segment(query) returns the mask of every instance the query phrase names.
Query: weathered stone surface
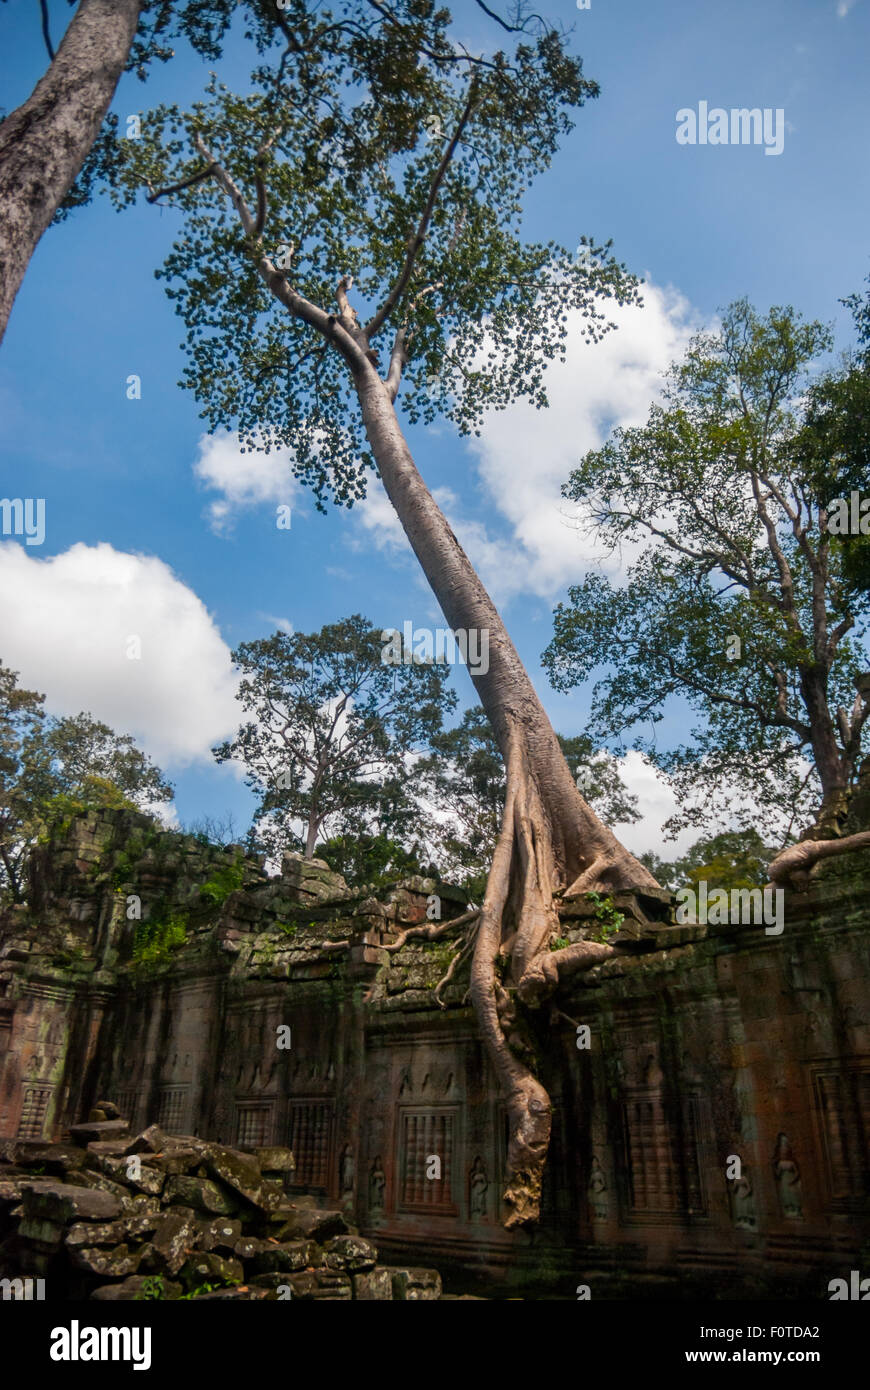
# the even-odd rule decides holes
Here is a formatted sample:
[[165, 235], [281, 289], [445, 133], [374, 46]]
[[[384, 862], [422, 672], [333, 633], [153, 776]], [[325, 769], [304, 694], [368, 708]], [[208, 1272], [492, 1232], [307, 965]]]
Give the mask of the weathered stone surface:
[[129, 1134], [129, 1126], [126, 1120], [119, 1119], [96, 1122], [87, 1122], [70, 1126], [70, 1135], [78, 1143], [85, 1145], [92, 1141], [101, 1141], [124, 1137]]
[[438, 1300], [441, 1295], [441, 1277], [435, 1270], [416, 1268], [400, 1268], [390, 1267], [394, 1300]]
[[163, 1196], [166, 1203], [188, 1206], [210, 1214], [225, 1216], [232, 1216], [237, 1209], [238, 1204], [221, 1185], [210, 1180], [189, 1176], [176, 1176], [167, 1178]]
[[226, 1257], [213, 1252], [198, 1252], [190, 1256], [180, 1270], [180, 1276], [188, 1286], [193, 1287], [205, 1283], [229, 1284], [242, 1282], [244, 1271], [241, 1261], [231, 1257]]
[[393, 1299], [392, 1278], [390, 1270], [384, 1267], [377, 1267], [367, 1272], [353, 1275], [353, 1298], [363, 1301], [385, 1301]]
[[296, 1164], [292, 1150], [278, 1146], [255, 1148], [254, 1155], [262, 1173], [291, 1173], [295, 1170]]
[[200, 1232], [197, 1241], [197, 1248], [205, 1251], [214, 1250], [220, 1250], [226, 1253], [233, 1253], [236, 1244], [241, 1238], [242, 1228], [240, 1220], [225, 1218], [218, 1218], [201, 1225]]
[[325, 1245], [325, 1262], [328, 1267], [357, 1273], [373, 1269], [377, 1261], [377, 1249], [368, 1241], [354, 1235], [339, 1235], [328, 1240]]
[[178, 1274], [193, 1249], [199, 1233], [198, 1222], [191, 1211], [170, 1208], [159, 1217], [151, 1242], [150, 1266], [157, 1272], [166, 1272], [172, 1275]]
[[128, 1224], [120, 1220], [106, 1223], [90, 1222], [78, 1222], [68, 1229], [65, 1238], [65, 1244], [69, 1247], [107, 1246], [114, 1247], [122, 1243], [128, 1231]]
[[291, 1286], [293, 1299], [310, 1300], [332, 1300], [341, 1301], [350, 1300], [352, 1296], [352, 1285], [350, 1277], [343, 1273], [322, 1269], [287, 1274], [287, 1283]]
[[48, 1182], [38, 1180], [22, 1185], [22, 1198], [26, 1215], [63, 1223], [72, 1219], [102, 1221], [111, 1220], [120, 1215], [122, 1208], [120, 1200], [112, 1193], [80, 1186]]
[[140, 1259], [140, 1252], [131, 1252], [124, 1243], [111, 1250], [74, 1246], [70, 1248], [70, 1260], [75, 1267], [105, 1277], [124, 1277], [134, 1274], [138, 1268]]
[[276, 1234], [279, 1240], [289, 1240], [310, 1239], [322, 1244], [331, 1237], [348, 1233], [349, 1229], [348, 1223], [343, 1213], [336, 1211], [324, 1211], [316, 1209], [299, 1207], [284, 1222]]
[[259, 1242], [260, 1249], [250, 1256], [250, 1268], [256, 1273], [265, 1273], [273, 1271], [298, 1271], [321, 1262], [321, 1249], [312, 1241], [301, 1240], [277, 1243]]

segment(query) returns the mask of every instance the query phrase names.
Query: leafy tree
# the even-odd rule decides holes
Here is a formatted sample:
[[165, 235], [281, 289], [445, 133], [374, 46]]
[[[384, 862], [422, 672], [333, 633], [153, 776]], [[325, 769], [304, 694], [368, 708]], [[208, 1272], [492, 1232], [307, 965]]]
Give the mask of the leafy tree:
[[173, 791], [158, 769], [128, 735], [119, 735], [86, 713], [55, 718], [44, 715], [44, 696], [18, 688], [17, 674], [0, 663], [0, 890], [15, 903], [23, 901], [29, 850], [36, 839], [49, 833], [57, 824], [89, 806], [146, 809], [172, 798]]
[[593, 729], [609, 737], [661, 719], [664, 701], [679, 694], [702, 717], [689, 742], [665, 752], [652, 736], [634, 741], [672, 778], [681, 805], [670, 829], [730, 812], [739, 820], [760, 815], [765, 834], [782, 836], [818, 806], [821, 834], [837, 834], [858, 767], [870, 705], [862, 693], [868, 597], [843, 578], [842, 552], [827, 528], [832, 470], [822, 474], [818, 457], [806, 463], [806, 381], [812, 363], [831, 344], [827, 329], [785, 308], [761, 317], [742, 299], [726, 310], [719, 332], [700, 334], [667, 376], [663, 404], [653, 407], [645, 427], [617, 430], [604, 448], [588, 453], [562, 492], [585, 507], [599, 537], [612, 549], [627, 542], [642, 547], [622, 587], [591, 573], [555, 611], [555, 636], [544, 658], [556, 688], [569, 690], [607, 660], [607, 670], [594, 689]]
[[409, 848], [382, 832], [375, 834], [347, 834], [333, 837], [318, 846], [318, 856], [323, 859], [352, 886], [356, 887], [371, 883], [379, 887], [386, 886], [397, 879], [415, 875], [439, 877], [436, 865], [426, 861], [426, 850], [420, 843], [412, 843]]
[[[234, 757], [247, 768], [246, 781], [259, 798], [254, 818], [255, 844], [275, 858], [286, 848], [302, 847], [306, 858], [313, 857], [317, 840], [401, 827], [414, 815], [412, 756], [440, 730], [444, 713], [455, 707], [456, 694], [447, 687], [448, 668], [444, 665], [390, 664], [382, 661], [382, 635], [359, 614], [310, 634], [277, 632], [272, 637], [243, 644], [232, 656], [242, 675], [238, 699], [249, 718], [236, 735], [213, 750], [219, 763]], [[301, 821], [305, 830], [301, 837], [294, 828]]]
[[550, 1099], [523, 1058], [521, 1009], [538, 1007], [564, 977], [602, 958], [586, 944], [549, 952], [558, 921], [553, 892], [640, 891], [655, 911], [661, 890], [582, 799], [545, 712], [497, 611], [415, 466], [401, 423], [447, 418], [462, 435], [479, 430], [486, 411], [522, 397], [545, 406], [544, 369], [562, 353], [573, 316], [592, 340], [610, 327], [602, 304], [637, 300], [637, 283], [603, 246], [587, 240], [586, 254], [522, 239], [522, 199], [531, 180], [548, 166], [577, 109], [598, 93], [563, 35], [529, 13], [506, 21], [485, 5], [503, 47], [472, 54], [448, 11], [425, 0], [356, 0], [315, 11], [290, 0], [277, 53], [269, 52], [242, 96], [213, 81], [202, 100], [187, 111], [162, 106], [145, 120], [141, 143], [128, 142], [119, 159], [116, 186], [121, 204], [146, 189], [150, 201], [168, 203], [178, 211], [178, 236], [161, 273], [187, 330], [185, 386], [194, 391], [210, 427], [235, 426], [246, 448], [290, 447], [296, 476], [311, 487], [320, 508], [329, 496], [346, 506], [364, 495], [371, 469], [376, 469], [452, 631], [489, 635], [488, 667], [471, 673], [508, 770], [505, 814], [476, 935], [471, 994], [482, 1035], [506, 1097], [512, 1124], [505, 1194], [512, 1225], [536, 1219], [551, 1118]]
[[[433, 738], [433, 755], [419, 768], [436, 815], [430, 829], [442, 873], [447, 880], [456, 878], [474, 902], [482, 900], [504, 810], [506, 787], [505, 769], [495, 734], [482, 705], [467, 710], [458, 726]], [[637, 820], [636, 802], [622, 783], [615, 760], [603, 751], [595, 751], [591, 740], [585, 736], [569, 738], [557, 735], [560, 747], [588, 803], [609, 823]]]
[[658, 880], [674, 891], [685, 886], [696, 888], [701, 879], [706, 882], [709, 890], [722, 889], [763, 887], [768, 881], [767, 866], [775, 851], [766, 845], [756, 830], [747, 828], [739, 831], [726, 831], [708, 838], [700, 838], [682, 857], [670, 862], [661, 861], [654, 852], [641, 856]]

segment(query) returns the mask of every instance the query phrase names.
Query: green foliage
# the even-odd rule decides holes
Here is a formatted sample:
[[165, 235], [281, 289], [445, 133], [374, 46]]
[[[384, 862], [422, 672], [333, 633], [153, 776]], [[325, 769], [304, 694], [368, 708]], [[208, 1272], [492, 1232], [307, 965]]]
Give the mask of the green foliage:
[[172, 789], [155, 765], [136, 746], [131, 736], [115, 734], [109, 727], [85, 713], [61, 718], [47, 717], [42, 708], [44, 696], [18, 688], [18, 675], [0, 663], [0, 893], [19, 903], [23, 897], [28, 856], [32, 845], [68, 830], [73, 817], [91, 808], [145, 809], [172, 798]]
[[165, 1277], [159, 1274], [145, 1277], [141, 1286], [135, 1297], [135, 1301], [156, 1301], [166, 1299], [167, 1295]]
[[276, 921], [274, 926], [289, 938], [292, 939], [297, 935], [297, 925], [288, 923], [281, 921]]
[[300, 820], [319, 834], [326, 831], [341, 838], [332, 853], [340, 859], [345, 838], [389, 858], [390, 839], [418, 824], [423, 814], [415, 794], [418, 781], [407, 776], [407, 758], [428, 744], [441, 728], [444, 713], [455, 708], [456, 694], [448, 688], [448, 668], [440, 664], [392, 665], [382, 662], [382, 633], [358, 614], [312, 634], [276, 632], [272, 637], [243, 644], [232, 656], [242, 676], [238, 696], [247, 719], [235, 738], [213, 750], [219, 763], [234, 757], [246, 765], [246, 781], [259, 799], [254, 818], [255, 847], [274, 857], [301, 844], [295, 827]]
[[739, 830], [723, 832], [712, 837], [699, 839], [683, 856], [673, 861], [663, 861], [653, 854], [641, 855], [641, 860], [664, 888], [674, 891], [684, 887], [696, 888], [701, 879], [707, 882], [709, 891], [722, 889], [763, 887], [768, 881], [767, 867], [777, 850], [765, 844], [758, 832], [751, 827]]
[[549, 949], [552, 951], [556, 951], [566, 949], [571, 944], [569, 938], [565, 937], [554, 937], [551, 942]]
[[386, 887], [402, 878], [414, 875], [438, 877], [438, 872], [435, 866], [425, 861], [425, 850], [415, 843], [409, 848], [386, 834], [363, 834], [349, 834], [333, 837], [318, 847], [317, 854], [336, 872], [342, 875], [351, 888], [373, 883], [376, 887]]
[[223, 904], [230, 894], [238, 890], [243, 886], [244, 878], [244, 865], [241, 860], [237, 860], [230, 864], [221, 866], [217, 868], [207, 882], [202, 885], [199, 890], [200, 897], [219, 906]]
[[135, 931], [132, 958], [133, 966], [145, 968], [162, 966], [170, 961], [173, 953], [185, 945], [187, 937], [188, 914], [182, 910], [171, 914], [165, 919], [158, 918], [139, 922]]
[[625, 916], [615, 908], [612, 898], [608, 896], [604, 897], [592, 890], [584, 895], [585, 899], [593, 905], [595, 909], [593, 916], [595, 920], [599, 924], [597, 934], [593, 939], [606, 943], [609, 937], [619, 931]]
[[[246, 448], [290, 447], [294, 474], [311, 489], [321, 510], [328, 495], [344, 506], [364, 497], [372, 460], [353, 381], [329, 323], [339, 284], [351, 275], [368, 346], [385, 371], [398, 328], [407, 369], [400, 403], [410, 422], [446, 417], [463, 433], [478, 432], [486, 411], [521, 397], [545, 406], [544, 368], [563, 351], [573, 310], [591, 340], [610, 328], [600, 303], [635, 301], [638, 284], [603, 246], [588, 242], [586, 261], [554, 243], [526, 243], [520, 234], [524, 195], [532, 179], [548, 166], [577, 109], [599, 92], [561, 34], [531, 14], [507, 37], [500, 27], [485, 58], [470, 55], [448, 9], [415, 0], [396, 0], [389, 7], [348, 0], [339, 13], [295, 0], [282, 13], [281, 32], [240, 96], [213, 79], [203, 97], [186, 111], [164, 105], [142, 117], [143, 139], [120, 142], [106, 169], [120, 206], [163, 189], [183, 216], [177, 239], [160, 273], [187, 329], [188, 364], [182, 384], [195, 393], [211, 429], [238, 427]], [[251, 209], [263, 194], [265, 226], [246, 233], [221, 187], [204, 173], [215, 150]], [[275, 276], [278, 244], [293, 246], [283, 275]]]
[[[867, 663], [868, 592], [859, 593], [844, 572], [844, 550], [826, 530], [826, 503], [845, 483], [845, 474], [831, 463], [838, 436], [809, 388], [814, 361], [830, 347], [829, 330], [787, 308], [774, 308], [763, 318], [743, 299], [724, 312], [720, 332], [699, 334], [666, 378], [664, 396], [643, 427], [617, 430], [602, 449], [588, 452], [562, 491], [587, 509], [597, 540], [611, 550], [627, 543], [640, 549], [623, 585], [592, 572], [555, 611], [555, 635], [543, 658], [553, 685], [566, 691], [606, 667], [593, 692], [592, 732], [611, 739], [639, 729], [633, 743], [670, 777], [680, 806], [665, 833], [704, 824], [733, 810], [762, 815], [771, 835], [783, 841], [817, 808], [823, 792], [854, 780], [866, 728], [855, 705], [855, 680]], [[679, 748], [662, 748], [656, 729], [666, 700], [681, 696], [701, 719]], [[851, 724], [847, 739], [835, 714], [840, 705]], [[834, 414], [845, 431], [846, 397]], [[856, 439], [853, 459], [865, 458]]]

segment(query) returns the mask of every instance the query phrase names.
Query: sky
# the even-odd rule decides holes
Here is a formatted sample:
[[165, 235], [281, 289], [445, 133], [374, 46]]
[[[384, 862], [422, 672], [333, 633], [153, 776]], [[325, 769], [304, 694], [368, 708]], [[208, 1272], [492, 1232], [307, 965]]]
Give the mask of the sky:
[[[191, 393], [180, 391], [183, 328], [154, 273], [170, 248], [178, 214], [143, 205], [119, 215], [99, 199], [44, 235], [18, 296], [0, 353], [0, 496], [45, 498], [47, 534], [39, 547], [0, 537], [0, 657], [60, 715], [84, 709], [137, 740], [176, 785], [173, 814], [184, 824], [230, 812], [244, 831], [254, 804], [236, 768], [216, 765], [209, 750], [237, 727], [231, 649], [275, 630], [310, 631], [358, 611], [382, 627], [439, 626], [444, 622], [379, 485], [354, 510], [319, 514], [278, 455], [241, 455], [231, 433], [208, 436]], [[644, 307], [617, 312], [619, 329], [591, 348], [572, 330], [566, 364], [550, 368], [545, 416], [521, 403], [486, 421], [480, 440], [462, 441], [449, 425], [408, 427], [414, 458], [497, 603], [555, 727], [567, 736], [585, 731], [591, 687], [557, 696], [539, 661], [552, 633], [552, 608], [601, 559], [567, 517], [559, 492], [572, 467], [616, 425], [642, 424], [669, 363], [681, 356], [690, 336], [743, 294], [761, 311], [786, 302], [834, 326], [838, 349], [849, 345], [851, 321], [838, 298], [860, 289], [870, 269], [870, 105], [867, 94], [870, 0], [662, 0], [592, 0], [587, 9], [548, 0], [545, 16], [573, 29], [572, 47], [601, 88], [530, 195], [523, 228], [530, 237], [575, 247], [583, 236], [614, 241], [615, 254], [644, 279]], [[782, 152], [768, 155], [763, 145], [678, 144], [676, 112], [700, 104], [783, 110]], [[0, 103], [7, 112], [25, 99], [47, 63], [35, 0], [8, 0], [0, 12]], [[164, 100], [191, 101], [207, 82], [209, 65], [183, 49], [144, 86], [130, 75], [122, 79], [112, 108], [124, 119]], [[663, 845], [659, 827], [674, 807], [669, 791], [637, 754], [629, 752], [622, 771], [643, 812], [640, 824], [615, 828], [629, 848], [673, 855], [695, 837]], [[470, 48], [493, 46], [492, 27], [466, 0], [452, 8]], [[248, 73], [250, 53], [238, 36], [216, 69], [229, 82]], [[675, 703], [658, 732], [664, 743], [685, 733], [685, 710]], [[56, 43], [70, 12], [64, 0], [48, 5]], [[467, 672], [453, 674], [462, 707], [477, 702]], [[275, 527], [276, 506], [292, 506], [291, 529]], [[141, 379], [141, 399], [127, 399], [127, 378]], [[127, 659], [130, 637], [139, 638], [140, 659]]]

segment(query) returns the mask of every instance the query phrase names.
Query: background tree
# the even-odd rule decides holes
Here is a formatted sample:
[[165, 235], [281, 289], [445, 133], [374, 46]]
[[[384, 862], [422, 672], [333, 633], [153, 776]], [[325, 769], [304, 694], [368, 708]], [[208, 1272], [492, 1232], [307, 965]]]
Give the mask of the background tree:
[[22, 902], [26, 888], [26, 869], [30, 848], [38, 837], [49, 833], [58, 822], [88, 807], [125, 807], [147, 811], [171, 799], [174, 791], [157, 768], [128, 735], [119, 735], [87, 713], [55, 718], [44, 715], [42, 695], [18, 688], [18, 675], [0, 663], [0, 891], [14, 902]]
[[352, 0], [340, 9], [313, 12], [290, 0], [279, 50], [253, 77], [253, 89], [236, 96], [215, 82], [192, 111], [162, 108], [147, 117], [144, 141], [123, 151], [121, 202], [141, 191], [180, 210], [178, 236], [163, 271], [187, 328], [187, 386], [194, 390], [211, 427], [235, 425], [246, 447], [289, 446], [296, 476], [312, 488], [319, 506], [329, 494], [345, 505], [364, 495], [369, 470], [375, 467], [451, 629], [489, 633], [489, 664], [472, 676], [508, 769], [505, 813], [477, 931], [470, 992], [481, 1032], [506, 1098], [511, 1130], [505, 1194], [512, 1224], [536, 1219], [550, 1130], [551, 1102], [529, 1067], [523, 1007], [538, 1007], [564, 977], [610, 954], [613, 948], [585, 943], [551, 953], [549, 943], [559, 929], [554, 894], [621, 889], [643, 893], [648, 912], [660, 909], [661, 890], [583, 801], [536, 692], [490, 598], [415, 466], [397, 411], [411, 421], [447, 418], [462, 435], [479, 429], [485, 413], [521, 396], [545, 406], [544, 370], [562, 352], [573, 313], [591, 340], [608, 328], [602, 301], [634, 301], [637, 283], [603, 246], [588, 245], [583, 259], [556, 245], [524, 242], [520, 234], [522, 199], [530, 180], [547, 167], [577, 108], [598, 92], [561, 36], [537, 17], [497, 24], [502, 49], [470, 53], [448, 11], [423, 0]]
[[456, 694], [447, 687], [448, 669], [445, 665], [390, 665], [382, 661], [382, 634], [358, 614], [311, 634], [276, 632], [272, 637], [243, 644], [232, 656], [242, 675], [238, 699], [250, 718], [232, 739], [213, 750], [219, 763], [235, 758], [247, 768], [246, 782], [259, 798], [254, 817], [254, 843], [274, 859], [287, 848], [302, 848], [307, 859], [313, 857], [318, 839], [400, 831], [420, 816], [415, 805], [413, 757], [441, 728], [444, 714], [455, 707]]
[[686, 887], [696, 888], [701, 879], [706, 882], [709, 890], [763, 887], [768, 881], [767, 865], [775, 852], [753, 828], [726, 832], [697, 840], [684, 855], [672, 861], [663, 861], [653, 851], [640, 856], [661, 883], [673, 891]]
[[597, 535], [612, 549], [626, 542], [642, 547], [621, 587], [591, 573], [555, 611], [555, 636], [544, 658], [556, 688], [570, 689], [608, 659], [607, 672], [594, 688], [593, 727], [610, 738], [645, 722], [659, 722], [665, 700], [680, 695], [703, 717], [690, 742], [668, 752], [658, 748], [654, 736], [635, 741], [672, 778], [680, 805], [671, 829], [730, 813], [738, 820], [757, 817], [765, 838], [784, 840], [798, 822], [818, 808], [819, 835], [838, 834], [859, 763], [869, 707], [862, 693], [868, 597], [843, 577], [842, 550], [827, 530], [828, 486], [821, 487], [817, 464], [801, 465], [807, 411], [802, 397], [811, 363], [831, 345], [828, 330], [786, 308], [759, 317], [745, 300], [727, 309], [719, 332], [698, 335], [682, 364], [670, 368], [662, 406], [655, 406], [643, 428], [617, 430], [603, 449], [588, 453], [562, 492], [584, 506]]
[[[432, 738], [433, 755], [420, 766], [420, 776], [425, 779], [426, 793], [434, 812], [429, 831], [441, 874], [448, 881], [457, 881], [475, 903], [483, 898], [504, 811], [506, 788], [505, 768], [496, 737], [482, 705], [466, 710], [459, 725]], [[638, 820], [637, 804], [621, 780], [616, 761], [583, 735], [570, 738], [557, 735], [560, 747], [586, 800], [608, 824], [623, 823]]]

